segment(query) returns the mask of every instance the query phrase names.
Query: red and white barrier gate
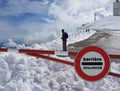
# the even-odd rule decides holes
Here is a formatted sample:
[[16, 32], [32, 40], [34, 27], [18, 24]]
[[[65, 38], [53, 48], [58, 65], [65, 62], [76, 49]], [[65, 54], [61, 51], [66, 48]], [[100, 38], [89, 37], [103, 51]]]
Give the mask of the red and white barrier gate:
[[[48, 56], [47, 56], [43, 54], [52, 55], [61, 55], [59, 54], [61, 53], [50, 50], [38, 50], [24, 49], [18, 49], [18, 51], [17, 49], [18, 53], [24, 53], [28, 55], [33, 56], [35, 57], [44, 59], [49, 60], [51, 61], [60, 63], [72, 66], [74, 66], [75, 63], [73, 62], [68, 61], [61, 59], [55, 58]], [[64, 52], [65, 56], [68, 56], [66, 55], [70, 56], [74, 56], [74, 57], [79, 53], [75, 52]], [[109, 54], [109, 57], [112, 59], [120, 59], [120, 55]], [[112, 72], [109, 72], [108, 75], [120, 78], [120, 74]], [[9, 52], [8, 49], [9, 48], [0, 48], [0, 52]]]

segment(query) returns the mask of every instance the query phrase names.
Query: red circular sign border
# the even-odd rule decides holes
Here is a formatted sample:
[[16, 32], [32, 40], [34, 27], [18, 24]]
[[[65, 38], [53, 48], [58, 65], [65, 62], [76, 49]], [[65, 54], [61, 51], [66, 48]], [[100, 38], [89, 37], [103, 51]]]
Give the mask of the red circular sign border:
[[[75, 64], [73, 65], [75, 65], [75, 69], [78, 75], [85, 80], [90, 81], [96, 81], [101, 79], [107, 75], [109, 71], [110, 67], [110, 59], [106, 52], [101, 48], [96, 46], [89, 46], [85, 48], [80, 51], [76, 56], [75, 60]], [[92, 52], [90, 51], [97, 52], [102, 55], [105, 61], [105, 65], [103, 71], [99, 74], [95, 76], [89, 76], [84, 73], [81, 69], [80, 66], [80, 61], [82, 60], [80, 60], [85, 53], [90, 52]]]

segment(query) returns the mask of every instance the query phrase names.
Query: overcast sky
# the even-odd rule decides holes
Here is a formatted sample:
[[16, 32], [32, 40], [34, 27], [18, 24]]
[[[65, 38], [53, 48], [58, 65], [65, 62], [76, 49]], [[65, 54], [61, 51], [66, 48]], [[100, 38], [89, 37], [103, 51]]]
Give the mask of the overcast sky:
[[78, 27], [85, 23], [93, 21], [93, 16], [95, 12], [99, 14], [99, 13], [105, 15], [103, 16], [107, 16], [112, 15], [112, 4], [114, 0], [0, 0], [0, 42], [1, 40], [14, 39], [24, 39], [26, 42], [38, 40], [41, 41], [45, 41], [53, 39], [57, 37], [60, 37], [60, 32], [61, 28], [63, 28], [68, 32], [72, 32]]

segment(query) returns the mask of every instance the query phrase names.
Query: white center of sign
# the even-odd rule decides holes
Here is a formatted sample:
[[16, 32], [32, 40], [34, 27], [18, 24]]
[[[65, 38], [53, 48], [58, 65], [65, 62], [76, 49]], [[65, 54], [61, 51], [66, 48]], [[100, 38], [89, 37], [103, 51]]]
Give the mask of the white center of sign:
[[101, 54], [100, 54], [96, 52], [88, 52], [86, 53], [85, 53], [81, 59], [80, 66], [82, 71], [87, 75], [91, 76], [95, 76], [99, 74], [103, 71], [105, 65], [104, 61], [105, 63], [104, 59]]

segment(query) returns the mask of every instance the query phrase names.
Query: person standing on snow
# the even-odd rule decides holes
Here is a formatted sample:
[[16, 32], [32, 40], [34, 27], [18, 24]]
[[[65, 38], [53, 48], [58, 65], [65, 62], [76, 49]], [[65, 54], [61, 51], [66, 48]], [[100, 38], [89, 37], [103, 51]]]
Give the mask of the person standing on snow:
[[67, 41], [68, 35], [64, 30], [64, 29], [61, 30], [62, 34], [62, 38], [61, 36], [62, 41], [62, 45], [63, 51], [67, 51]]

